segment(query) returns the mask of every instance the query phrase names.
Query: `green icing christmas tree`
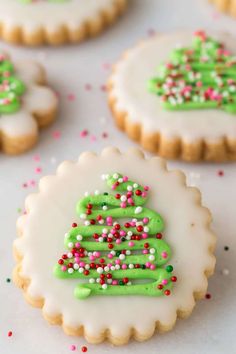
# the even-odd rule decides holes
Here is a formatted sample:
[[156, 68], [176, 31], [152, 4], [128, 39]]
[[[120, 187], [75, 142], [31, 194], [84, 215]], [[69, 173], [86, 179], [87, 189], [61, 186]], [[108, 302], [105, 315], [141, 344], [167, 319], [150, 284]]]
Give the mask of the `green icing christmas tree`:
[[173, 50], [167, 63], [159, 65], [157, 72], [157, 76], [149, 81], [148, 86], [149, 91], [161, 97], [163, 107], [168, 110], [210, 109], [215, 108], [219, 108], [234, 114], [236, 113], [236, 57], [231, 55], [229, 51], [225, 49], [223, 44], [209, 37], [202, 30], [195, 33], [192, 46], [188, 48], [179, 48]]
[[89, 195], [80, 200], [77, 205], [78, 216], [84, 221], [79, 225], [73, 222], [71, 230], [65, 236], [65, 245], [68, 251], [62, 255], [54, 269], [55, 276], [61, 279], [84, 279], [77, 286], [74, 293], [76, 298], [84, 299], [92, 295], [134, 295], [151, 296], [170, 295], [172, 284], [178, 279], [172, 275], [173, 267], [167, 263], [171, 256], [170, 246], [162, 238], [162, 233], [164, 226], [163, 220], [159, 214], [145, 206], [149, 189], [131, 181], [125, 176], [115, 173], [116, 174], [103, 176], [104, 180], [114, 193], [108, 193]]
[[13, 113], [19, 109], [21, 104], [20, 99], [21, 95], [25, 92], [25, 86], [23, 82], [19, 79], [15, 77], [14, 72], [14, 67], [11, 61], [2, 54], [0, 54], [0, 114], [4, 114]]

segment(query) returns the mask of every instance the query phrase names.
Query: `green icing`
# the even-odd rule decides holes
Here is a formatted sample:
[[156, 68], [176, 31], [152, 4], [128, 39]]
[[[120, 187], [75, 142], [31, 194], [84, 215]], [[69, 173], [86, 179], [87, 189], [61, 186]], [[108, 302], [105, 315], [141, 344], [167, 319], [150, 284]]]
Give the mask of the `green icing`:
[[161, 97], [163, 107], [168, 110], [212, 109], [219, 108], [234, 114], [236, 113], [236, 56], [232, 56], [229, 51], [225, 49], [223, 44], [209, 37], [202, 30], [195, 33], [192, 46], [188, 48], [180, 48], [174, 49], [171, 53], [169, 61], [158, 66], [157, 71], [157, 76], [148, 81], [148, 90], [153, 93]]
[[20, 99], [21, 95], [25, 92], [25, 86], [23, 82], [19, 79], [14, 76], [14, 67], [11, 61], [7, 59], [1, 53], [0, 58], [0, 114], [9, 114], [18, 111], [21, 105]]
[[152, 296], [169, 295], [172, 283], [175, 279], [172, 275], [173, 267], [167, 264], [171, 256], [171, 250], [169, 246], [164, 240], [160, 239], [164, 226], [163, 220], [159, 214], [144, 206], [147, 201], [148, 187], [144, 187], [116, 173], [110, 176], [105, 176], [106, 183], [115, 193], [107, 193], [86, 196], [77, 203], [77, 213], [85, 223], [81, 225], [74, 224], [65, 237], [65, 245], [69, 251], [60, 258], [54, 269], [55, 276], [62, 279], [86, 279], [88, 282], [77, 284], [74, 294], [77, 299], [84, 299], [92, 295], [133, 295]]

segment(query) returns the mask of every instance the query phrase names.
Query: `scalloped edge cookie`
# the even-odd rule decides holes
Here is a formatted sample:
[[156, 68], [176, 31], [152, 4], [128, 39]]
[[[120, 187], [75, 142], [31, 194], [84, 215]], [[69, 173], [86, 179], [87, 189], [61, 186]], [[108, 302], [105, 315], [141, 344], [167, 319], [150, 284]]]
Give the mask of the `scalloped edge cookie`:
[[217, 9], [222, 12], [232, 15], [234, 17], [236, 17], [236, 1], [234, 0], [209, 0], [210, 3], [216, 6]]
[[[199, 139], [194, 139], [191, 141], [186, 141], [180, 136], [167, 137], [162, 132], [152, 129], [149, 131], [145, 131], [145, 124], [137, 121], [131, 118], [125, 108], [121, 108], [120, 102], [114, 91], [117, 89], [114, 81], [119, 74], [119, 65], [122, 65], [126, 61], [128, 57], [132, 56], [134, 50], [144, 46], [154, 38], [139, 41], [137, 45], [125, 51], [118, 62], [113, 65], [112, 72], [107, 82], [108, 102], [112, 115], [118, 128], [127, 134], [129, 138], [141, 144], [144, 149], [167, 159], [173, 159], [182, 160], [188, 162], [197, 162], [202, 161], [221, 162], [236, 161], [236, 138], [224, 136], [218, 138], [216, 142], [209, 140], [204, 136]], [[161, 33], [156, 35], [161, 38], [165, 34]], [[190, 112], [182, 112], [186, 115]], [[200, 115], [204, 113], [199, 110]]]
[[[138, 341], [143, 341], [148, 339], [153, 336], [156, 331], [161, 332], [165, 332], [171, 330], [175, 324], [177, 318], [187, 318], [191, 313], [195, 305], [196, 300], [204, 298], [208, 284], [207, 278], [213, 274], [215, 266], [215, 262], [214, 251], [216, 239], [210, 228], [211, 220], [211, 215], [208, 209], [202, 206], [201, 201], [201, 195], [198, 189], [186, 186], [186, 182], [185, 175], [179, 171], [168, 171], [164, 160], [156, 157], [150, 159], [146, 159], [143, 153], [138, 149], [130, 149], [124, 155], [117, 148], [105, 148], [99, 156], [90, 152], [86, 152], [80, 155], [78, 162], [73, 162], [65, 161], [58, 167], [56, 175], [42, 178], [39, 185], [39, 193], [29, 196], [26, 201], [26, 214], [19, 218], [17, 224], [17, 233], [20, 238], [16, 239], [13, 248], [16, 261], [16, 266], [13, 273], [13, 279], [15, 284], [22, 289], [26, 301], [34, 307], [41, 308], [45, 319], [51, 324], [62, 326], [65, 333], [69, 335], [84, 336], [88, 342], [96, 344], [107, 340], [115, 345], [121, 345], [126, 344], [132, 337]], [[86, 161], [101, 158], [108, 159], [113, 159], [116, 157], [124, 159], [131, 158], [131, 161], [144, 161], [154, 168], [160, 169], [164, 174], [168, 174], [170, 178], [175, 178], [177, 183], [180, 188], [185, 188], [190, 199], [194, 206], [199, 212], [200, 228], [207, 238], [204, 242], [202, 251], [205, 250], [204, 255], [204, 272], [201, 271], [201, 286], [198, 279], [189, 292], [191, 299], [185, 305], [181, 304], [173, 304], [174, 307], [179, 306], [170, 317], [169, 313], [170, 319], [163, 322], [157, 321], [146, 327], [139, 328], [140, 324], [134, 325], [126, 324], [127, 330], [122, 335], [114, 334], [114, 328], [106, 328], [101, 331], [97, 329], [93, 331], [84, 325], [82, 319], [78, 320], [81, 324], [78, 326], [69, 326], [61, 313], [52, 315], [48, 313], [45, 298], [40, 296], [33, 296], [29, 294], [29, 289], [31, 285], [31, 279], [22, 276], [22, 268], [24, 260], [24, 255], [20, 252], [19, 248], [22, 238], [24, 238], [24, 229], [36, 199], [46, 191], [49, 182], [60, 176], [64, 176], [67, 170], [72, 168], [73, 172], [81, 163], [81, 167]]]
[[54, 45], [54, 46], [61, 45], [68, 43], [78, 43], [90, 37], [94, 37], [101, 33], [104, 29], [113, 24], [120, 15], [122, 15], [126, 8], [127, 4], [127, 0], [114, 0], [110, 7], [102, 9], [98, 12], [96, 16], [92, 16], [92, 18], [85, 21], [72, 28], [68, 25], [66, 23], [57, 25], [53, 31], [45, 26], [41, 25], [35, 30], [26, 28], [21, 24], [13, 19], [11, 23], [6, 24], [0, 17], [0, 37], [5, 41], [14, 44], [21, 44], [29, 46], [38, 46], [43, 44]]

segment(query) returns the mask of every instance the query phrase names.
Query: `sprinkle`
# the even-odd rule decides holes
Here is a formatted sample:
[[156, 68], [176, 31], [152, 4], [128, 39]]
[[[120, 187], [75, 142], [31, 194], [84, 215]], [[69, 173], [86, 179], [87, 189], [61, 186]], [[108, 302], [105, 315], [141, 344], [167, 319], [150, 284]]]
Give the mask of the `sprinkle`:
[[226, 276], [230, 275], [229, 274], [229, 270], [226, 268], [225, 267], [222, 271], [222, 274]]
[[89, 133], [88, 130], [85, 129], [80, 132], [80, 137], [84, 138], [84, 137], [88, 136]]
[[219, 177], [223, 177], [224, 175], [224, 171], [222, 170], [218, 170], [217, 174], [218, 174]]
[[212, 297], [210, 293], [207, 293], [205, 296], [206, 299], [211, 299], [211, 297]]
[[6, 278], [6, 282], [9, 283], [11, 282], [11, 279], [10, 278]]
[[75, 351], [76, 350], [76, 346], [74, 345], [70, 345], [70, 349], [71, 351]]
[[136, 207], [135, 212], [135, 214], [138, 214], [142, 212], [143, 208], [141, 206], [137, 206], [139, 207]]
[[81, 349], [82, 352], [87, 352], [88, 348], [86, 346], [82, 346]]
[[14, 332], [10, 331], [8, 333], [8, 337], [12, 337], [13, 333]]
[[224, 246], [224, 250], [227, 251], [229, 250], [229, 247], [228, 246]]

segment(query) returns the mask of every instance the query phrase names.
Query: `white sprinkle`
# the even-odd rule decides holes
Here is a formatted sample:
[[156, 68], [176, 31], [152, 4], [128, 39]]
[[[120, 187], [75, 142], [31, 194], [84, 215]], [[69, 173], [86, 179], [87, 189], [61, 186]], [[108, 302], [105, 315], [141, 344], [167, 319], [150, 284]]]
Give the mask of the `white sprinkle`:
[[116, 253], [113, 249], [112, 251], [109, 252], [114, 256]]
[[89, 281], [89, 283], [93, 284], [94, 282], [95, 284], [95, 279], [94, 278], [90, 278]]
[[149, 258], [150, 261], [154, 261], [155, 260], [155, 256], [154, 255], [150, 255]]
[[136, 184], [135, 182], [133, 185], [133, 188], [137, 188], [138, 186], [137, 182]]
[[67, 233], [63, 236], [66, 238], [70, 237], [69, 236], [69, 233]]
[[103, 284], [102, 287], [103, 290], [106, 290], [108, 286], [107, 284]]
[[109, 271], [109, 267], [107, 265], [105, 268], [104, 266], [104, 271], [107, 272]]
[[98, 240], [99, 242], [103, 242], [103, 237], [99, 237]]
[[67, 257], [71, 259], [73, 256], [74, 255], [70, 252], [68, 252], [67, 255]]
[[133, 264], [129, 264], [129, 269], [133, 269], [134, 267], [134, 265]]
[[106, 176], [107, 175], [103, 174], [101, 175], [101, 179], [105, 181], [106, 180]]
[[138, 214], [142, 212], [143, 208], [141, 206], [137, 206], [139, 207], [136, 207], [135, 212], [135, 214]]
[[76, 238], [78, 241], [82, 241], [83, 238], [82, 235], [77, 235]]
[[102, 267], [98, 267], [97, 270], [98, 273], [101, 274], [103, 273], [103, 268]]
[[74, 269], [77, 270], [79, 269], [79, 264], [77, 263], [76, 262], [73, 266]]
[[90, 269], [90, 265], [88, 264], [86, 264], [85, 267], [86, 270], [89, 270]]
[[111, 266], [110, 270], [111, 268], [111, 271], [114, 271], [116, 269], [115, 266]]
[[124, 254], [120, 254], [119, 257], [120, 260], [124, 260], [125, 259], [125, 255]]
[[133, 232], [132, 231], [128, 231], [127, 234], [128, 236], [132, 236], [133, 234]]
[[108, 233], [108, 229], [105, 228], [101, 231], [106, 234]]
[[127, 200], [127, 197], [124, 195], [122, 195], [120, 199], [123, 203], [124, 202]]
[[229, 274], [229, 270], [226, 268], [222, 270], [222, 274], [226, 276], [230, 275]]
[[86, 197], [89, 196], [89, 192], [85, 192], [84, 194]]
[[75, 271], [74, 270], [73, 268], [69, 268], [68, 271], [69, 274], [71, 274]]
[[131, 236], [127, 235], [126, 238], [126, 240], [131, 240]]
[[123, 183], [123, 179], [121, 178], [119, 178], [118, 181], [119, 183]]
[[107, 279], [107, 283], [110, 284], [112, 283], [112, 279]]
[[96, 281], [98, 283], [100, 283], [100, 278], [97, 278]]
[[87, 219], [84, 223], [85, 226], [89, 226], [90, 225], [90, 221], [88, 220]]
[[154, 248], [150, 248], [149, 252], [151, 253], [149, 254], [154, 254], [155, 253], [155, 249]]
[[107, 210], [108, 208], [106, 205], [102, 207], [103, 210]]
[[114, 179], [118, 179], [119, 177], [118, 173], [114, 173], [113, 176]]
[[72, 248], [74, 246], [73, 242], [69, 242], [68, 245], [69, 248]]
[[129, 281], [127, 284], [129, 286], [133, 284]]
[[85, 268], [81, 267], [79, 269], [79, 273], [83, 273], [84, 269]]
[[102, 220], [99, 220], [99, 224], [104, 224], [104, 219], [100, 219]]
[[144, 232], [147, 232], [145, 233], [149, 232], [149, 227], [147, 226], [144, 227]]
[[97, 195], [101, 194], [100, 193], [99, 190], [95, 190], [94, 194]]
[[119, 270], [120, 269], [120, 265], [118, 264], [116, 264], [115, 267], [116, 270]]
[[82, 219], [86, 219], [87, 217], [85, 213], [81, 213], [83, 214], [80, 214], [80, 218]]
[[128, 257], [131, 253], [131, 251], [130, 250], [126, 250], [126, 255], [128, 255]]
[[133, 189], [133, 188], [130, 184], [128, 187], [127, 185], [127, 190], [130, 191], [134, 190]]

